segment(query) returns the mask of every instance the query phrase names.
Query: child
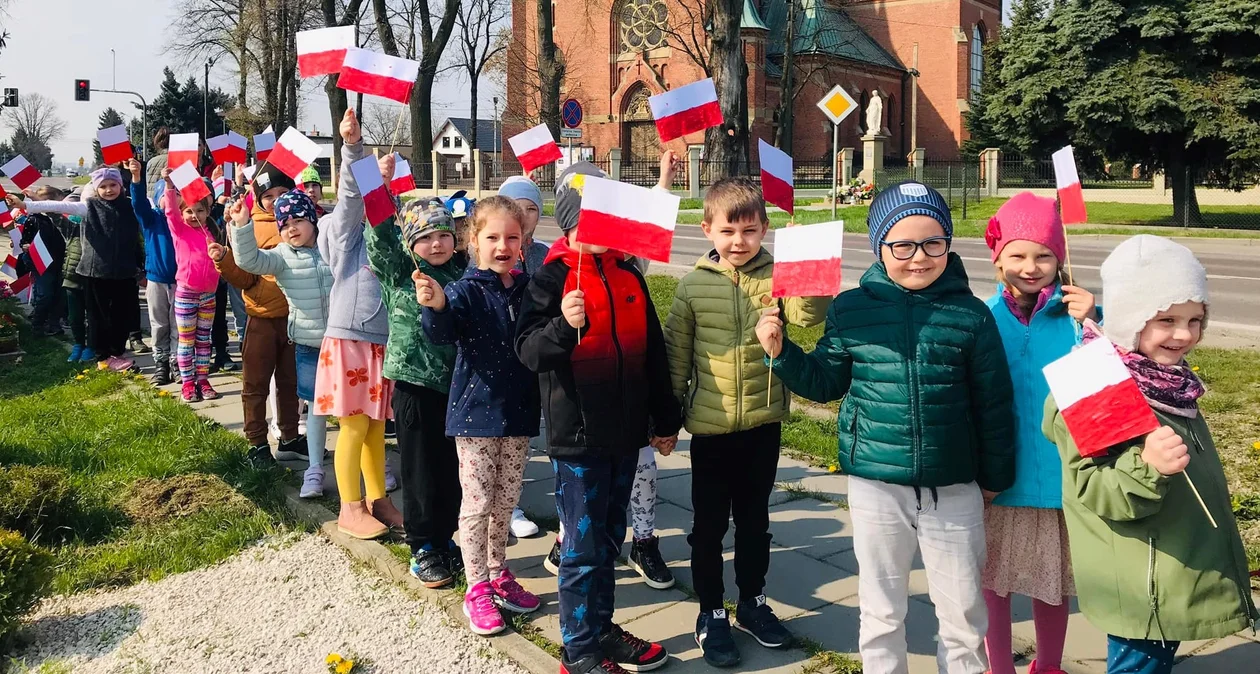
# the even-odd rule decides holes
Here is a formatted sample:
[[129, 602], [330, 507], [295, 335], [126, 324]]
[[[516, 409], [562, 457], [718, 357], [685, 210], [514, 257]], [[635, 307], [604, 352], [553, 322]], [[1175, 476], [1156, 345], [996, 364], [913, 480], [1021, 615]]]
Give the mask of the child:
[[[81, 256], [81, 241], [82, 217], [72, 215], [67, 218], [70, 222], [63, 265], [63, 288], [66, 294], [67, 317], [73, 342], [71, 353], [66, 362], [79, 362], [92, 363], [96, 361], [95, 353], [90, 344], [95, 343], [95, 337], [90, 334], [92, 327], [87, 320], [82, 277], [78, 275], [76, 268]], [[69, 202], [79, 202], [84, 196], [72, 194], [64, 199]]]
[[19, 196], [10, 193], [8, 200], [10, 206], [24, 209], [29, 213], [59, 213], [83, 218], [80, 246], [80, 257], [75, 270], [83, 280], [88, 318], [95, 334], [95, 342], [90, 344], [98, 360], [98, 368], [124, 372], [135, 367], [134, 360], [126, 357], [127, 343], [132, 321], [139, 311], [136, 280], [140, 234], [140, 226], [130, 200], [122, 198], [123, 182], [121, 173], [117, 168], [103, 167], [91, 172], [91, 185], [95, 195], [79, 202], [57, 201], [33, 201], [24, 203]]
[[[402, 530], [405, 520], [386, 494], [384, 424], [390, 413], [394, 384], [383, 376], [385, 348], [389, 327], [380, 284], [369, 267], [364, 235], [364, 201], [349, 166], [363, 156], [361, 129], [352, 109], [346, 111], [339, 128], [343, 141], [337, 206], [325, 220], [327, 224], [319, 239], [319, 250], [331, 269], [333, 277], [328, 325], [320, 351], [320, 370], [316, 380], [316, 403], [313, 414], [338, 416], [340, 431], [336, 447], [335, 468], [338, 491], [342, 502], [338, 522], [339, 531], [365, 540], [385, 535], [391, 528]], [[360, 487], [361, 477], [367, 494], [366, 502]]]
[[1010, 487], [1015, 477], [1012, 387], [1001, 338], [989, 309], [971, 293], [961, 257], [949, 252], [953, 225], [946, 202], [937, 191], [910, 180], [883, 189], [871, 203], [868, 219], [871, 248], [879, 260], [863, 274], [858, 288], [843, 293], [831, 303], [823, 336], [810, 354], [785, 339], [778, 308], [768, 309], [758, 323], [757, 335], [769, 358], [774, 357], [773, 372], [792, 392], [822, 403], [844, 397], [839, 413], [839, 464], [848, 477], [855, 554], [859, 566], [860, 652], [866, 672], [907, 672], [905, 629], [909, 577], [916, 550], [921, 552], [939, 624], [938, 662], [942, 671], [979, 672], [986, 670], [983, 639], [988, 627], [980, 584], [985, 548], [982, 489], [998, 493]]
[[456, 348], [434, 343], [419, 328], [422, 308], [417, 304], [412, 273], [417, 268], [443, 286], [460, 279], [466, 267], [461, 255], [456, 257], [452, 218], [439, 200], [413, 200], [400, 215], [365, 232], [369, 262], [382, 287], [382, 297], [389, 311], [389, 334], [385, 351], [384, 376], [394, 382], [393, 414], [397, 424], [397, 442], [400, 455], [406, 541], [411, 551], [410, 572], [428, 588], [449, 585], [464, 562], [452, 536], [458, 530], [461, 495], [456, 444], [446, 433], [445, 420]]
[[566, 235], [553, 245], [545, 263], [528, 286], [516, 338], [516, 351], [527, 368], [540, 374], [549, 452], [555, 473], [557, 510], [566, 535], [559, 565], [559, 611], [564, 648], [561, 671], [568, 674], [615, 673], [625, 668], [643, 672], [662, 666], [669, 655], [661, 645], [641, 640], [612, 623], [614, 604], [614, 565], [625, 537], [627, 508], [640, 448], [650, 443], [665, 453], [673, 449], [681, 423], [680, 410], [672, 393], [662, 332], [644, 278], [622, 253], [602, 247], [576, 243], [576, 228], [586, 176], [603, 176], [590, 162], [580, 162], [566, 169], [557, 180], [556, 220]]
[[[754, 330], [761, 311], [772, 303], [773, 258], [760, 246], [769, 226], [761, 190], [750, 178], [732, 178], [716, 182], [706, 194], [703, 232], [715, 247], [697, 261], [696, 269], [681, 279], [664, 329], [675, 396], [685, 405], [685, 427], [693, 434], [691, 446], [693, 530], [688, 539], [692, 547], [693, 583], [701, 605], [695, 635], [707, 663], [718, 667], [734, 666], [740, 659], [723, 603], [723, 540], [732, 514], [735, 522], [735, 569], [740, 598], [736, 614], [737, 626], [768, 648], [789, 646], [792, 637], [774, 615], [762, 593], [770, 560], [769, 497], [774, 486], [780, 447], [781, 423], [789, 417], [790, 395], [769, 377]], [[822, 321], [831, 297], [783, 299], [779, 304], [794, 323], [808, 328]]]
[[538, 598], [521, 587], [506, 564], [506, 548], [510, 515], [520, 495], [529, 438], [539, 432], [539, 403], [536, 376], [522, 365], [511, 348], [528, 276], [514, 268], [520, 254], [522, 212], [511, 199], [495, 196], [482, 201], [473, 214], [466, 247], [474, 261], [462, 278], [443, 289], [440, 282], [419, 271], [412, 272], [418, 301], [423, 307], [422, 324], [426, 337], [436, 344], [456, 344], [457, 350], [452, 383], [452, 398], [446, 414], [446, 434], [455, 437], [462, 495], [459, 515], [463, 560], [468, 586], [463, 609], [475, 634], [492, 635], [507, 627], [495, 604], [516, 612], [533, 612], [541, 606]]
[[1069, 614], [1068, 598], [1075, 595], [1062, 503], [1062, 467], [1056, 450], [1040, 432], [1044, 401], [1050, 392], [1041, 368], [1063, 356], [1077, 343], [1078, 321], [1095, 318], [1094, 296], [1083, 289], [1060, 283], [1066, 251], [1064, 231], [1055, 199], [1024, 192], [1011, 197], [990, 220], [985, 236], [998, 272], [999, 292], [987, 301], [1001, 335], [1015, 390], [1016, 443], [1016, 478], [1013, 486], [992, 500], [985, 510], [986, 560], [982, 579], [990, 623], [985, 642], [992, 674], [1015, 674], [1011, 640], [1011, 593], [1032, 597], [1037, 640], [1036, 658], [1028, 670], [1034, 674], [1062, 674], [1060, 667]]
[[[54, 336], [62, 333], [61, 320], [64, 309], [62, 286], [62, 268], [66, 242], [60, 224], [64, 222], [62, 216], [46, 214], [21, 215], [16, 219], [23, 227], [20, 251], [14, 251], [25, 270], [35, 274], [31, 300], [32, 310], [29, 318], [33, 328], [40, 334]], [[42, 274], [35, 267], [29, 251], [37, 235], [49, 252], [51, 261]], [[36, 195], [43, 199], [63, 199], [63, 194], [52, 188], [41, 187]], [[19, 274], [26, 273], [20, 269]]]
[[151, 381], [158, 386], [171, 384], [180, 367], [176, 359], [179, 348], [179, 335], [176, 329], [175, 300], [177, 265], [175, 247], [167, 217], [152, 207], [165, 188], [164, 168], [158, 172], [160, 185], [154, 190], [155, 198], [151, 203], [144, 179], [144, 169], [137, 159], [132, 158], [125, 164], [131, 176], [130, 192], [131, 200], [143, 232], [145, 251], [146, 299], [153, 345], [154, 373]]
[[468, 197], [466, 190], [458, 190], [445, 200], [445, 207], [451, 213], [455, 224], [455, 239], [461, 251], [467, 253], [466, 246], [468, 239], [467, 234], [468, 218], [475, 204], [476, 200]]
[[320, 202], [323, 200], [323, 186], [319, 174], [313, 164], [305, 169], [299, 174], [297, 187], [308, 195], [315, 207], [315, 212], [318, 217], [322, 217], [327, 214]]
[[[1147, 436], [1118, 444], [1096, 458], [1082, 458], [1052, 398], [1045, 402], [1044, 434], [1057, 445], [1064, 464], [1063, 502], [1081, 611], [1093, 626], [1108, 634], [1108, 674], [1166, 674], [1172, 671], [1176, 651], [1181, 641], [1220, 639], [1252, 625], [1257, 616], [1249, 585], [1247, 560], [1235, 521], [1223, 466], [1197, 402], [1205, 389], [1184, 358], [1201, 340], [1209, 303], [1206, 271], [1188, 248], [1164, 238], [1141, 234], [1119, 244], [1101, 265], [1105, 326], [1101, 330], [1092, 322], [1085, 323], [1084, 341], [1105, 337], [1113, 342], [1162, 426]], [[1211, 526], [1186, 477], [1192, 480], [1218, 527]]]
[[[228, 231], [237, 265], [245, 272], [274, 276], [288, 303], [288, 336], [294, 342], [298, 398], [314, 404], [320, 347], [326, 331], [333, 280], [331, 272], [317, 248], [318, 218], [313, 202], [304, 192], [294, 189], [276, 198], [273, 209], [282, 243], [271, 250], [259, 250], [254, 235], [253, 226], [242, 198], [230, 205], [229, 213], [233, 227]], [[309, 464], [304, 474], [300, 498], [314, 498], [323, 495], [324, 471], [322, 466], [325, 452], [327, 424], [324, 414], [312, 414], [307, 425], [307, 445]], [[213, 243], [212, 254], [222, 255], [221, 247]]]
[[497, 195], [512, 198], [524, 213], [523, 227], [524, 233], [523, 253], [517, 267], [529, 274], [534, 274], [541, 268], [549, 250], [546, 244], [535, 240], [534, 236], [542, 210], [542, 196], [539, 187], [529, 177], [519, 176], [510, 176], [502, 183]]

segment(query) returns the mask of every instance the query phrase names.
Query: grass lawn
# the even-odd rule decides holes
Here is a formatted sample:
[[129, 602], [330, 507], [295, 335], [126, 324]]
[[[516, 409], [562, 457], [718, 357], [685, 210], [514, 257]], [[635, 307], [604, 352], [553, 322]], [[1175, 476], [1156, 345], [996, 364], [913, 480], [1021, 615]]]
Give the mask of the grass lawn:
[[68, 529], [39, 532], [36, 542], [52, 548], [57, 560], [53, 592], [70, 593], [93, 588], [119, 586], [198, 568], [223, 560], [261, 538], [293, 526], [283, 507], [281, 471], [255, 472], [245, 463], [245, 439], [197, 416], [187, 405], [117, 373], [82, 370], [82, 364], [65, 363], [66, 351], [55, 339], [35, 338], [27, 331], [21, 337], [27, 355], [21, 363], [0, 368], [0, 465], [52, 466], [66, 470], [75, 492], [72, 520]]

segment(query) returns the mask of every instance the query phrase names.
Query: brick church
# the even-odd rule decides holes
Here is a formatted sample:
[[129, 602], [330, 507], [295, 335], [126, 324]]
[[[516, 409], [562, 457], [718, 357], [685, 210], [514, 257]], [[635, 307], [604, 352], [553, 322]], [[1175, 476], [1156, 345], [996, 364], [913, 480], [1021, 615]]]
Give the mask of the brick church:
[[[925, 149], [927, 158], [956, 158], [966, 135], [964, 116], [983, 72], [982, 48], [997, 33], [1002, 0], [797, 0], [793, 51], [800, 90], [795, 99], [794, 156], [798, 161], [825, 160], [831, 151], [831, 123], [814, 104], [835, 85], [842, 85], [862, 106], [841, 125], [840, 145], [861, 150], [860, 137], [867, 132], [866, 108], [873, 92], [878, 91], [883, 101], [882, 133], [886, 134], [885, 156], [905, 157], [916, 145]], [[596, 157], [605, 159], [610, 148], [620, 147], [626, 160], [656, 159], [661, 150], [647, 101], [650, 96], [706, 77], [698, 62], [705, 58], [702, 30], [692, 24], [705, 0], [554, 0], [556, 23], [554, 38], [568, 65], [560, 97], [580, 102], [583, 112], [581, 145], [593, 149]], [[787, 0], [745, 0], [740, 32], [748, 66], [748, 112], [754, 154], [758, 137], [773, 141], [788, 12]], [[536, 0], [512, 0], [514, 40], [510, 48], [504, 132], [507, 137], [538, 122], [537, 74], [531, 70], [537, 50]], [[702, 132], [671, 142], [676, 152], [704, 142]]]

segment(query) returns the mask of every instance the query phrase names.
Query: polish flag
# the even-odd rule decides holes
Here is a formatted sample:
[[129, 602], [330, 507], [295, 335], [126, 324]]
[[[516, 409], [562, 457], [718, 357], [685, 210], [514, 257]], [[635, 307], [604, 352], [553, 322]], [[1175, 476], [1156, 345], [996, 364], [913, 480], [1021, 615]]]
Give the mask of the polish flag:
[[666, 263], [669, 261], [680, 198], [672, 194], [610, 180], [587, 176], [585, 180], [578, 224], [577, 242], [606, 247], [626, 253]]
[[319, 156], [319, 148], [317, 144], [308, 138], [295, 128], [289, 127], [281, 136], [267, 160], [271, 165], [275, 166], [296, 181], [301, 172]]
[[199, 134], [195, 133], [169, 135], [168, 154], [168, 166], [177, 167], [185, 163], [190, 163], [195, 167], [199, 162]]
[[397, 196], [403, 193], [417, 189], [414, 180], [409, 162], [399, 154], [395, 152], [395, 166], [393, 175], [389, 186], [391, 193]]
[[49, 266], [55, 262], [42, 237], [42, 232], [38, 232], [32, 242], [29, 252], [32, 262], [39, 274], [43, 275]]
[[1085, 457], [1095, 457], [1106, 453], [1109, 447], [1156, 430], [1160, 426], [1157, 418], [1111, 342], [1104, 338], [1098, 338], [1044, 367], [1043, 372], [1056, 403], [1080, 454]]
[[367, 156], [351, 164], [350, 169], [362, 196], [368, 221], [374, 227], [395, 214], [395, 207], [381, 175], [377, 159], [373, 156]]
[[1060, 204], [1062, 220], [1064, 224], [1087, 223], [1086, 207], [1083, 197], [1082, 186], [1078, 174], [1072, 146], [1067, 146], [1056, 152], [1052, 156], [1055, 172], [1057, 192]]
[[207, 139], [207, 145], [216, 164], [224, 164], [232, 162], [243, 163], [247, 158], [247, 138], [233, 131], [227, 133]]
[[102, 160], [105, 165], [121, 163], [134, 156], [128, 132], [125, 125], [120, 125], [98, 130], [98, 140], [101, 146]]
[[274, 131], [271, 131], [269, 126], [264, 132], [253, 137], [255, 152], [255, 161], [260, 162], [267, 161], [269, 155], [273, 149], [276, 141]]
[[355, 26], [339, 26], [313, 30], [301, 31], [296, 34], [296, 47], [300, 78], [304, 78], [340, 73], [347, 49], [355, 46]]
[[247, 182], [252, 182], [255, 173], [257, 169], [257, 164], [252, 164], [242, 168], [242, 172], [244, 177]]
[[723, 119], [713, 79], [708, 78], [650, 97], [649, 103], [661, 142], [667, 142], [684, 135], [722, 124]]
[[28, 273], [9, 284], [10, 289], [22, 303], [30, 303], [31, 299], [31, 290], [33, 275]]
[[507, 139], [514, 153], [520, 161], [523, 171], [528, 173], [539, 167], [556, 161], [562, 158], [562, 154], [549, 129], [544, 123]]
[[[21, 251], [21, 240], [24, 229], [20, 224], [16, 224], [13, 228], [9, 230], [9, 234], [11, 241], [11, 247], [13, 251]], [[8, 213], [12, 218], [12, 212]]]
[[1, 171], [15, 183], [19, 190], [25, 190], [44, 176], [22, 155], [18, 155], [0, 167]]
[[185, 162], [173, 171], [170, 176], [185, 203], [192, 204], [211, 196], [210, 189], [206, 187], [204, 180], [194, 167], [191, 162]]
[[794, 215], [793, 158], [779, 149], [759, 139], [760, 171], [764, 200]]
[[[0, 207], [0, 226], [6, 225], [14, 220], [14, 217], [9, 209]], [[3, 199], [3, 196], [0, 196], [0, 199]]]
[[830, 222], [777, 229], [774, 234], [774, 264], [772, 276], [772, 297], [828, 297], [838, 295], [841, 289], [842, 263], [843, 221]]
[[18, 264], [18, 261], [14, 255], [9, 254], [0, 266], [0, 274], [16, 278], [17, 276], [16, 268]]
[[359, 93], [379, 96], [404, 104], [408, 104], [412, 89], [418, 74], [419, 62], [387, 55], [360, 48], [350, 47], [346, 51], [337, 84], [341, 88]]

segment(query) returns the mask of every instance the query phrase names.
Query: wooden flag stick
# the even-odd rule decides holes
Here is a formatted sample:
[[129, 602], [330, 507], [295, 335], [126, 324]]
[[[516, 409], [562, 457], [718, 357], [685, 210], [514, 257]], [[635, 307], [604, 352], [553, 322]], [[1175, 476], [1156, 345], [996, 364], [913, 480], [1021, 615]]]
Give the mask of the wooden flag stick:
[[1067, 275], [1069, 285], [1075, 285], [1072, 270], [1070, 259], [1070, 250], [1068, 240], [1067, 224], [1064, 224], [1064, 237], [1065, 259], [1065, 268]]
[[1201, 506], [1205, 514], [1214, 528], [1218, 528], [1218, 525], [1208, 509], [1199, 492], [1191, 479], [1187, 473], [1183, 471], [1182, 474], [1185, 478], [1187, 482]]
[[391, 138], [391, 143], [389, 153], [393, 154], [397, 139], [400, 132], [402, 123], [405, 113], [409, 110], [409, 106], [401, 106], [400, 112], [393, 135]]
[[769, 372], [767, 394], [767, 407], [771, 406], [773, 379], [773, 367], [774, 357], [772, 357], [769, 364]]

